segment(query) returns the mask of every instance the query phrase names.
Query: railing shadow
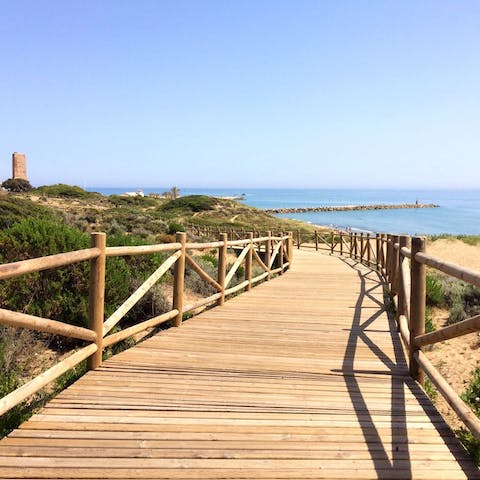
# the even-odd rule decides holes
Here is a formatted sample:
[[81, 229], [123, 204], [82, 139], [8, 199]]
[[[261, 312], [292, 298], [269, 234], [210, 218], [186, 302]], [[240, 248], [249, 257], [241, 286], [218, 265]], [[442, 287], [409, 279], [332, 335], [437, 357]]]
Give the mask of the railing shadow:
[[[344, 376], [346, 386], [372, 461], [379, 479], [391, 477], [393, 471], [402, 470], [402, 478], [411, 478], [413, 474], [412, 469], [411, 456], [409, 450], [407, 416], [405, 392], [407, 388], [415, 397], [447, 445], [451, 445], [452, 434], [448, 435], [448, 428], [445, 422], [438, 424], [439, 416], [427, 396], [408, 374], [407, 363], [397, 330], [394, 315], [372, 294], [380, 289], [384, 291], [384, 284], [377, 273], [352, 260], [339, 257], [358, 273], [360, 290], [355, 307], [341, 371]], [[355, 369], [355, 362], [358, 349], [361, 343], [387, 368], [386, 374], [390, 377], [390, 406], [388, 410], [391, 414], [391, 442], [385, 441], [375, 423], [375, 416], [382, 412], [377, 409], [372, 411], [362, 391], [362, 375], [378, 374], [378, 371]], [[388, 319], [388, 325], [395, 358], [390, 358], [369, 336], [370, 327], [386, 312]], [[471, 463], [465, 462], [465, 456], [458, 453], [458, 448], [452, 448], [451, 453], [468, 478], [471, 473]], [[367, 300], [379, 306], [365, 319], [365, 312], [372, 310], [363, 307]], [[388, 382], [386, 377], [382, 382]], [[369, 282], [367, 287], [367, 277]], [[425, 407], [430, 404], [430, 408]]]

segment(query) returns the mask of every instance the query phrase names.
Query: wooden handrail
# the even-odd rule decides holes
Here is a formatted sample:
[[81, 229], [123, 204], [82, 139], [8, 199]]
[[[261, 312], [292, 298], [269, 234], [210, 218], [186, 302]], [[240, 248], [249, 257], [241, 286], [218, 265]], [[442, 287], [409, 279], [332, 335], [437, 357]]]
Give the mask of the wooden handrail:
[[[91, 342], [93, 342], [55, 365], [0, 400], [0, 415], [9, 410], [74, 366], [87, 358], [89, 368], [96, 368], [101, 364], [103, 349], [147, 329], [173, 319], [175, 326], [181, 326], [183, 314], [217, 302], [221, 306], [227, 296], [242, 290], [249, 290], [253, 285], [275, 273], [282, 274], [292, 263], [292, 234], [272, 236], [269, 232], [266, 237], [249, 233], [246, 239], [244, 231], [240, 234], [232, 230], [229, 237], [238, 239], [227, 241], [227, 234], [220, 234], [220, 241], [187, 243], [185, 233], [177, 233], [176, 242], [166, 244], [106, 247], [105, 233], [92, 233], [92, 248], [0, 265], [0, 280], [89, 260], [91, 264], [89, 312], [89, 329], [18, 312], [0, 309], [0, 324], [31, 329]], [[160, 252], [174, 252], [150, 276], [108, 319], [104, 320], [105, 272], [106, 257], [154, 254]], [[174, 289], [172, 310], [112, 334], [106, 335], [172, 266], [174, 266]], [[214, 287], [218, 293], [184, 306], [184, 284], [185, 262], [198, 273], [202, 279]], [[201, 268], [187, 250], [215, 249], [219, 251], [218, 280], [214, 279]], [[272, 271], [266, 262], [271, 254], [271, 246], [265, 250], [265, 263], [260, 256], [263, 243], [277, 241], [276, 252], [281, 251], [280, 267]], [[227, 248], [245, 246], [227, 275], [226, 270]], [[230, 288], [226, 288], [242, 263], [245, 262], [245, 280]], [[265, 271], [252, 279], [252, 265], [254, 258]]]
[[31, 259], [0, 265], [0, 280], [6, 279], [26, 274], [69, 265], [96, 258], [100, 255], [100, 250], [96, 247], [87, 249], [52, 255], [39, 258]]

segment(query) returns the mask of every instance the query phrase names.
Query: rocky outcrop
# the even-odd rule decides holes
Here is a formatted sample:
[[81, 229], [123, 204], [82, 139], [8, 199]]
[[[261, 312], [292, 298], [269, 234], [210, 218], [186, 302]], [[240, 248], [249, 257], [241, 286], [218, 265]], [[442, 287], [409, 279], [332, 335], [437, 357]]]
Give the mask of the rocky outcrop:
[[410, 204], [404, 203], [406, 204], [384, 204], [362, 205], [336, 206], [303, 207], [287, 208], [264, 209], [268, 213], [295, 213], [318, 212], [352, 211], [359, 210], [378, 210], [401, 209], [437, 208], [439, 207], [439, 205], [433, 204], [424, 204], [418, 203]]

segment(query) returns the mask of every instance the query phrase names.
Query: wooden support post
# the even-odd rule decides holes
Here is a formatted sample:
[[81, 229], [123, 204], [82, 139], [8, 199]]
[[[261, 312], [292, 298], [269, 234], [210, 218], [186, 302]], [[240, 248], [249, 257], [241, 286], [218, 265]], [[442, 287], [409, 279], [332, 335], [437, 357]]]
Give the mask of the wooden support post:
[[[278, 252], [278, 261], [279, 265], [278, 265], [281, 269], [279, 273], [281, 275], [283, 274], [284, 260], [284, 250], [283, 252], [284, 246], [284, 241], [282, 238], [280, 241], [281, 245]], [[280, 238], [284, 237], [283, 236], [283, 232], [280, 232]]]
[[248, 281], [248, 285], [245, 288], [246, 291], [250, 291], [252, 286], [251, 284], [252, 278], [252, 273], [253, 251], [253, 232], [248, 232], [247, 236], [250, 242], [249, 245], [249, 251], [246, 257], [245, 272], [245, 280]]
[[300, 249], [301, 241], [301, 235], [299, 229], [297, 232], [297, 248]]
[[339, 234], [340, 238], [340, 255], [343, 256], [343, 233], [341, 230]]
[[293, 260], [293, 233], [294, 232], [290, 231], [288, 233], [289, 239], [288, 237], [287, 248], [287, 253], [289, 261], [289, 270], [292, 266]]
[[386, 263], [385, 267], [386, 271], [386, 277], [387, 283], [391, 284], [391, 258], [392, 254], [391, 249], [392, 244], [391, 240], [392, 236], [389, 234], [387, 234], [386, 239]]
[[173, 309], [178, 310], [178, 314], [174, 319], [174, 327], [180, 327], [182, 323], [183, 311], [184, 287], [184, 283], [186, 254], [186, 250], [185, 246], [186, 242], [186, 236], [185, 232], [176, 232], [176, 242], [181, 243], [181, 255], [176, 262], [174, 266], [174, 274], [173, 297]]
[[380, 258], [381, 246], [381, 238], [379, 233], [376, 233], [375, 239], [376, 255], [376, 267], [377, 271], [381, 271], [381, 262]]
[[334, 250], [334, 246], [335, 246], [334, 242], [335, 238], [334, 231], [331, 231], [331, 244], [330, 246], [331, 252], [329, 253], [333, 254]]
[[370, 234], [371, 233], [367, 233], [366, 238], [367, 259], [367, 263], [370, 268], [371, 265], [371, 246], [370, 239], [371, 241]]
[[350, 258], [352, 258], [353, 252], [353, 236], [351, 231], [349, 234], [349, 254]]
[[358, 256], [357, 253], [358, 248], [357, 241], [357, 235], [355, 232], [353, 236], [354, 240], [354, 257], [356, 261]]
[[89, 301], [89, 328], [96, 333], [97, 337], [96, 343], [97, 347], [97, 351], [87, 358], [87, 369], [92, 370], [100, 366], [102, 362], [103, 340], [104, 307], [105, 287], [106, 246], [106, 237], [105, 233], [96, 232], [91, 234], [91, 246], [100, 249], [100, 255], [90, 261], [90, 278]]
[[318, 233], [316, 229], [314, 232], [315, 249], [317, 252], [318, 250]]
[[[267, 236], [268, 238], [265, 243], [265, 264], [269, 269], [270, 271], [271, 250], [272, 243], [271, 238], [271, 231], [267, 231]], [[270, 280], [271, 274], [270, 276], [270, 272], [268, 272], [268, 274], [266, 278], [266, 281]]]
[[228, 238], [227, 233], [221, 233], [218, 239], [224, 243], [219, 247], [218, 256], [218, 271], [217, 280], [222, 288], [222, 296], [218, 300], [217, 305], [220, 306], [224, 305], [225, 301], [225, 286], [226, 268], [227, 246]]
[[405, 302], [406, 300], [404, 292], [402, 285], [404, 282], [403, 275], [404, 271], [402, 267], [403, 256], [400, 251], [402, 247], [408, 247], [409, 241], [409, 237], [403, 235], [399, 237], [399, 243], [400, 247], [399, 254], [399, 260], [397, 273], [398, 279], [398, 288], [397, 295], [398, 293], [397, 308], [397, 324], [401, 315], [406, 315], [407, 311]]
[[395, 248], [395, 244], [399, 242], [399, 235], [392, 235], [392, 246], [391, 269], [391, 289], [392, 295], [396, 295], [398, 292], [398, 280], [397, 275], [398, 277], [399, 259], [399, 252]]
[[364, 259], [364, 233], [362, 232], [360, 232], [360, 262], [363, 263]]
[[425, 319], [426, 297], [426, 266], [415, 259], [415, 255], [420, 252], [424, 253], [426, 249], [426, 241], [424, 237], [412, 237], [411, 260], [411, 288], [410, 311], [410, 325], [409, 368], [411, 376], [423, 386], [425, 382], [425, 376], [414, 356], [415, 351], [419, 349], [416, 345], [414, 340], [416, 336], [425, 333]]

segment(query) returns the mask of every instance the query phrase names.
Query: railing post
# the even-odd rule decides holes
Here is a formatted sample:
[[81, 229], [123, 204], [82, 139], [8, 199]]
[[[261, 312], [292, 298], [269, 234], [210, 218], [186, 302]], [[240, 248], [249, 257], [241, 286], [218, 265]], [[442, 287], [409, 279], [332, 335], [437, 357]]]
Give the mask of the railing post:
[[185, 246], [186, 242], [186, 236], [185, 232], [176, 232], [176, 242], [181, 243], [181, 255], [175, 263], [174, 268], [173, 302], [173, 309], [177, 309], [178, 313], [174, 320], [174, 327], [180, 327], [182, 323], [183, 313], [184, 285], [185, 268], [186, 250]]
[[351, 231], [349, 234], [349, 254], [350, 258], [352, 258], [353, 252], [353, 235]]
[[377, 271], [381, 271], [380, 255], [381, 249], [381, 245], [380, 234], [378, 233], [377, 232], [375, 237], [376, 257], [376, 267]]
[[426, 241], [424, 237], [412, 237], [411, 260], [411, 283], [410, 318], [410, 338], [409, 367], [411, 376], [423, 386], [425, 382], [425, 375], [416, 361], [413, 354], [419, 349], [415, 345], [415, 337], [425, 333], [426, 286], [426, 266], [417, 261], [415, 257], [417, 253], [426, 251]]
[[360, 232], [360, 263], [364, 264], [363, 263], [364, 259], [364, 233], [362, 232]]
[[356, 261], [358, 256], [357, 254], [358, 249], [357, 238], [357, 233], [354, 233], [354, 257]]
[[289, 263], [289, 270], [292, 266], [293, 258], [293, 232], [289, 230], [288, 235], [287, 248]]
[[331, 252], [332, 255], [334, 251], [334, 237], [335, 239], [334, 235], [334, 231], [331, 231], [331, 244], [330, 246]]
[[252, 273], [253, 251], [253, 232], [248, 232], [247, 236], [249, 240], [249, 249], [248, 253], [246, 257], [245, 270], [245, 280], [249, 281], [247, 287], [246, 285], [245, 291], [250, 291], [252, 287], [251, 283], [252, 281]]
[[218, 256], [218, 271], [217, 280], [222, 288], [222, 296], [218, 300], [217, 305], [220, 306], [224, 305], [225, 301], [225, 288], [226, 266], [227, 246], [228, 238], [227, 233], [221, 233], [219, 240], [224, 243], [219, 247]]
[[268, 238], [265, 243], [265, 263], [269, 270], [266, 279], [266, 281], [270, 280], [271, 275], [270, 274], [270, 269], [271, 249], [271, 231], [267, 231], [267, 236]]
[[386, 277], [387, 283], [391, 284], [391, 269], [392, 247], [392, 236], [389, 234], [387, 234], [386, 253]]
[[399, 243], [399, 235], [392, 235], [392, 245], [391, 268], [391, 291], [392, 295], [396, 295], [398, 292], [398, 277], [397, 279], [399, 260], [399, 252], [395, 248], [395, 244]]
[[315, 250], [318, 251], [318, 233], [316, 229], [314, 232], [315, 248]]
[[399, 237], [399, 252], [398, 275], [398, 295], [397, 300], [397, 323], [401, 315], [406, 315], [407, 311], [406, 304], [405, 306], [406, 298], [404, 292], [403, 285], [405, 282], [403, 276], [403, 268], [402, 266], [404, 258], [400, 250], [404, 247], [408, 247], [408, 243], [409, 237], [404, 235]]
[[299, 229], [297, 232], [297, 248], [300, 249], [301, 239], [301, 235]]
[[281, 275], [283, 274], [284, 260], [284, 251], [283, 253], [284, 246], [283, 233], [281, 230], [280, 235], [280, 247], [278, 252], [279, 268], [281, 268], [281, 269], [279, 273]]
[[104, 303], [105, 291], [106, 246], [106, 234], [101, 232], [91, 233], [91, 246], [100, 249], [100, 255], [90, 261], [90, 278], [89, 301], [89, 328], [95, 332], [97, 336], [96, 343], [97, 347], [97, 351], [88, 358], [87, 363], [87, 369], [92, 370], [100, 366], [102, 362], [103, 342]]
[[340, 238], [340, 255], [343, 256], [343, 233], [341, 230], [339, 234]]
[[367, 263], [370, 268], [371, 266], [371, 247], [370, 242], [371, 238], [370, 237], [370, 233], [367, 233], [366, 238], [367, 259]]

